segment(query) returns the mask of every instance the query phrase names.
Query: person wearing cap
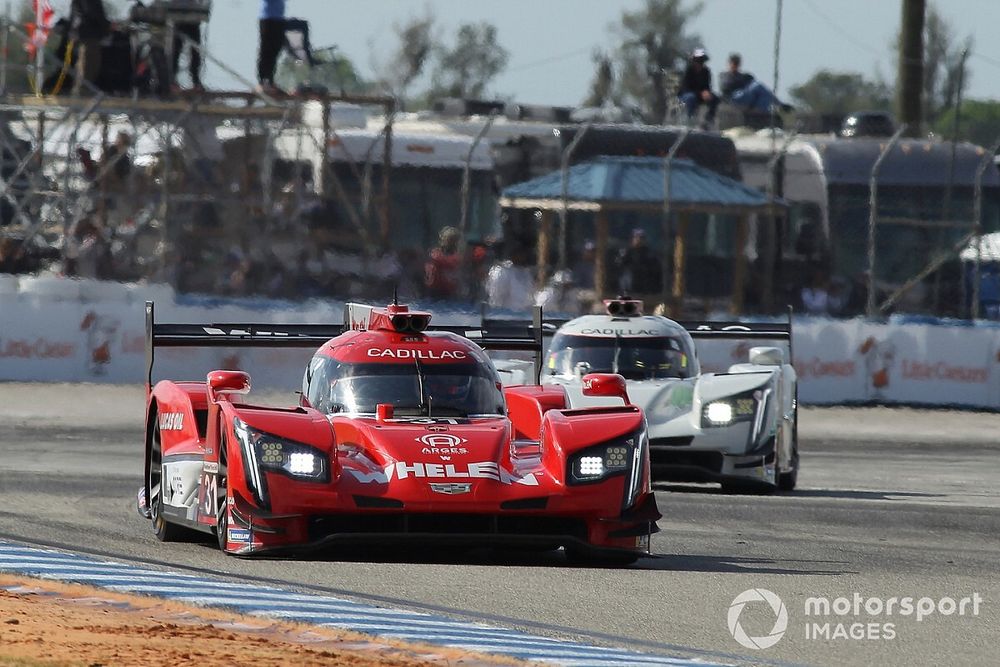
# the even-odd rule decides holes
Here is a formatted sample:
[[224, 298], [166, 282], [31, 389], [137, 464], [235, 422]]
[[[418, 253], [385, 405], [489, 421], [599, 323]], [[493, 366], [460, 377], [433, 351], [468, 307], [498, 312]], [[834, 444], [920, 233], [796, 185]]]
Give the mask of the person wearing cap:
[[645, 230], [636, 227], [632, 232], [629, 247], [622, 250], [617, 259], [616, 265], [619, 277], [619, 289], [621, 293], [636, 295], [659, 294], [662, 289], [662, 267], [659, 259], [648, 245]]
[[780, 102], [773, 92], [763, 84], [756, 80], [752, 74], [741, 70], [741, 57], [739, 53], [731, 53], [728, 60], [728, 70], [719, 75], [719, 82], [722, 98], [741, 108], [762, 112], [768, 112], [774, 107], [786, 112], [792, 110], [791, 106]]
[[685, 106], [689, 118], [693, 117], [701, 105], [705, 105], [707, 109], [702, 125], [702, 129], [707, 129], [714, 120], [720, 98], [712, 91], [711, 70], [706, 64], [709, 58], [705, 49], [699, 47], [693, 50], [682, 77], [678, 92], [678, 97]]

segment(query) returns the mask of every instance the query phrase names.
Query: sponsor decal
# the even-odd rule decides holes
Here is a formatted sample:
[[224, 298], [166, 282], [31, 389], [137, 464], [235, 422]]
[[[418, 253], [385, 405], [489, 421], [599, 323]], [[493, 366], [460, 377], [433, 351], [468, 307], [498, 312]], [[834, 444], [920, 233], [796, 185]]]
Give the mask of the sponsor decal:
[[467, 440], [451, 433], [428, 433], [415, 438], [416, 441], [428, 447], [437, 448], [455, 448], [467, 442]]
[[72, 343], [52, 341], [42, 337], [34, 340], [16, 339], [0, 339], [0, 358], [41, 359], [65, 359], [74, 356], [76, 348]]
[[249, 529], [237, 528], [230, 528], [228, 532], [228, 538], [230, 542], [239, 543], [251, 543], [251, 533]]
[[358, 482], [366, 484], [387, 484], [395, 477], [400, 480], [407, 479], [442, 479], [449, 480], [472, 479], [490, 479], [505, 485], [518, 484], [529, 486], [538, 486], [538, 481], [533, 472], [520, 477], [506, 470], [494, 462], [480, 462], [464, 464], [424, 463], [408, 463], [401, 461], [387, 465], [382, 471], [363, 471], [345, 466], [345, 471], [352, 475]]
[[658, 330], [635, 329], [598, 328], [584, 328], [580, 330], [580, 335], [605, 335], [610, 336], [617, 335], [629, 337], [630, 336], [657, 336], [662, 335]]
[[838, 360], [833, 359], [829, 360], [814, 357], [809, 359], [796, 360], [795, 369], [800, 379], [811, 378], [848, 378], [854, 375], [856, 368], [855, 361], [846, 359]]
[[375, 358], [385, 358], [427, 360], [464, 360], [469, 358], [467, 352], [460, 350], [449, 350], [437, 351], [418, 349], [412, 349], [372, 348], [367, 351], [367, 356]]
[[203, 471], [206, 473], [217, 474], [219, 471], [219, 462], [210, 462], [206, 461], [203, 467]]
[[173, 430], [178, 431], [183, 430], [184, 413], [176, 412], [166, 412], [159, 415], [159, 427], [161, 431], [169, 431]]
[[465, 494], [471, 492], [472, 487], [472, 483], [430, 483], [429, 486], [433, 492], [442, 494], [451, 495]]
[[452, 447], [424, 447], [421, 451], [422, 454], [431, 455], [451, 455], [456, 454], [461, 455], [468, 454], [468, 448]]
[[904, 360], [902, 366], [902, 377], [908, 379], [919, 381], [937, 381], [941, 380], [973, 384], [983, 384], [989, 381], [989, 369], [985, 367], [973, 367], [951, 366], [944, 362], [928, 363], [909, 360]]

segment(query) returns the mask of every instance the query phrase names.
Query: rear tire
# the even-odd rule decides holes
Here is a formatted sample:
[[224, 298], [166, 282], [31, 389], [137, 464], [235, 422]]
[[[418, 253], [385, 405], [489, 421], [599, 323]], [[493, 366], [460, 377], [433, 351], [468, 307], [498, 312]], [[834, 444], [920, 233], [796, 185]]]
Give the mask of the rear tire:
[[217, 508], [216, 535], [219, 548], [224, 554], [228, 554], [227, 548], [228, 523], [228, 486], [227, 463], [227, 442], [224, 436], [220, 442], [220, 454], [219, 470], [217, 481]]
[[154, 534], [160, 542], [175, 542], [189, 540], [195, 532], [181, 526], [168, 522], [163, 516], [162, 471], [162, 445], [159, 425], [155, 411], [152, 415], [154, 422], [151, 438], [150, 463], [147, 472], [147, 483], [149, 492], [148, 503]]

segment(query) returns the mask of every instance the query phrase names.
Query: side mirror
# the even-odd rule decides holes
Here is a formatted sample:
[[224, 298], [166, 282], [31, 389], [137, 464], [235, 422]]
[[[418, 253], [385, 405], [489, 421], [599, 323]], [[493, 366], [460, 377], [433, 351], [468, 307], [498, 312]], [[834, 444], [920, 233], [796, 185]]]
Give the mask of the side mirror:
[[775, 366], [781, 366], [784, 362], [784, 357], [783, 352], [780, 348], [774, 347], [752, 347], [749, 352], [749, 363], [756, 365]]
[[590, 397], [617, 397], [622, 399], [626, 405], [631, 404], [627, 391], [626, 382], [624, 378], [620, 374], [598, 373], [591, 373], [586, 375], [582, 378], [583, 386], [583, 395]]
[[209, 399], [212, 401], [216, 400], [216, 396], [232, 394], [244, 395], [250, 392], [251, 386], [251, 379], [249, 374], [242, 371], [217, 370], [208, 374], [207, 382], [209, 389]]

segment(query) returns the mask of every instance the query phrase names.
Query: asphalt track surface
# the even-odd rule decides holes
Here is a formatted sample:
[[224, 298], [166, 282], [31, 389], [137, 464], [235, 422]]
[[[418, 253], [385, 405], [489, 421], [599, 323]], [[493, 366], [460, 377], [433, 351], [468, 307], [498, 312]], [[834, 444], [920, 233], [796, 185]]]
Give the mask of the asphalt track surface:
[[[799, 417], [803, 470], [796, 493], [766, 497], [724, 495], [711, 486], [659, 486], [656, 499], [664, 516], [652, 545], [655, 556], [626, 569], [568, 567], [559, 553], [513, 557], [507, 554], [446, 552], [358, 554], [349, 559], [247, 561], [225, 557], [209, 544], [160, 544], [133, 508], [141, 477], [141, 388], [0, 383], [0, 537], [199, 573], [210, 573], [349, 597], [376, 604], [439, 612], [476, 621], [497, 622], [545, 635], [577, 638], [677, 656], [746, 663], [843, 664], [978, 664], [994, 662], [1000, 623], [1000, 428], [999, 414], [901, 409], [803, 409]], [[858, 614], [806, 617], [807, 597], [852, 598], [856, 592], [864, 598], [953, 598], [980, 595], [979, 615], [933, 614], [918, 622], [915, 616]], [[733, 639], [726, 622], [733, 598], [753, 587], [774, 591], [789, 611], [787, 632], [775, 646], [762, 650], [745, 649]], [[776, 618], [762, 602], [746, 605], [738, 621], [750, 637], [768, 635]], [[831, 639], [806, 637], [807, 623], [830, 624]], [[839, 623], [848, 631], [872, 633], [867, 638], [832, 638]]]

